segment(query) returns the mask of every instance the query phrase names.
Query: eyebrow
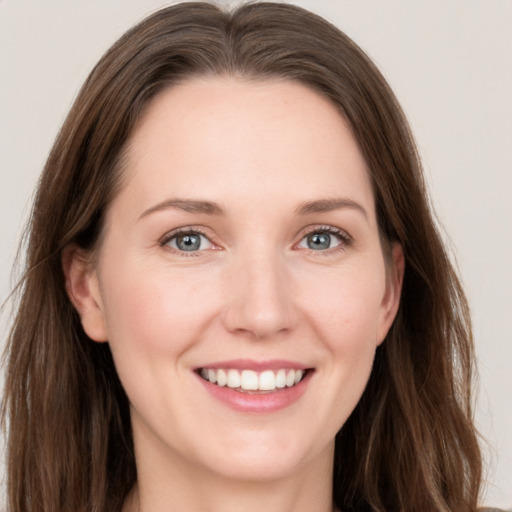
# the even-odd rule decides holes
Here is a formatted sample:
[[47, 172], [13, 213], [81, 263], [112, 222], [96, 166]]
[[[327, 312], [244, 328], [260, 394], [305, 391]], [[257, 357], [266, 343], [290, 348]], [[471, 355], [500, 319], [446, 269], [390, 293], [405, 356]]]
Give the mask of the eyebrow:
[[220, 216], [225, 214], [224, 210], [216, 203], [202, 200], [196, 200], [172, 198], [164, 201], [146, 210], [140, 215], [139, 220], [153, 213], [164, 210], [171, 209], [178, 209], [190, 213], [194, 213], [210, 215], [216, 215]]
[[296, 214], [301, 215], [307, 215], [317, 213], [322, 213], [329, 212], [340, 209], [354, 209], [359, 212], [368, 220], [368, 213], [362, 205], [348, 198], [335, 198], [333, 199], [324, 199], [305, 202], [298, 206], [296, 210]]
[[[164, 201], [146, 210], [140, 215], [139, 220], [153, 213], [164, 210], [171, 209], [176, 209], [191, 213], [221, 216], [226, 214], [221, 206], [216, 203], [210, 201], [172, 198]], [[357, 210], [368, 220], [368, 214], [362, 205], [348, 198], [338, 198], [336, 199], [324, 199], [305, 202], [301, 204], [296, 208], [295, 213], [302, 216], [318, 213], [323, 213], [335, 210], [348, 208]]]

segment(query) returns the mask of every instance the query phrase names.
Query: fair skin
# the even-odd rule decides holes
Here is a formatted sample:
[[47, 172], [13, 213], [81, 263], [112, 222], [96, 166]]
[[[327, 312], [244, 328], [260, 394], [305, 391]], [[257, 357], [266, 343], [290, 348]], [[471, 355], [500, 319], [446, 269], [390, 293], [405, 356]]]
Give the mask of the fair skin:
[[[130, 402], [139, 482], [125, 503], [125, 511], [161, 512], [174, 511], [331, 512], [333, 439], [356, 405], [367, 383], [377, 346], [382, 342], [398, 309], [403, 263], [401, 248], [395, 245], [386, 264], [378, 230], [372, 188], [366, 165], [346, 122], [328, 101], [304, 86], [290, 81], [249, 82], [241, 79], [216, 77], [192, 80], [161, 93], [140, 119], [129, 142], [128, 158], [121, 190], [108, 209], [102, 241], [91, 260], [75, 247], [68, 248], [64, 261], [68, 292], [92, 341], [110, 343], [116, 367]], [[241, 377], [256, 377], [257, 390], [242, 389]], [[230, 369], [233, 382], [218, 386]]]

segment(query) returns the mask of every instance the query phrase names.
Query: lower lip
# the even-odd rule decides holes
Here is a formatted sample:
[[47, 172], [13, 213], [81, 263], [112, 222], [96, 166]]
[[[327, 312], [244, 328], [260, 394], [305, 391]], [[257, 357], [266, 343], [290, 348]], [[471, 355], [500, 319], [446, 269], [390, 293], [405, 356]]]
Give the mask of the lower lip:
[[274, 412], [286, 408], [298, 400], [304, 394], [306, 390], [313, 372], [309, 370], [302, 380], [297, 384], [291, 387], [287, 388], [278, 389], [274, 391], [262, 394], [252, 394], [240, 392], [226, 386], [220, 386], [211, 383], [198, 375], [197, 377], [201, 382], [207, 391], [216, 399], [233, 409], [241, 412], [256, 413]]

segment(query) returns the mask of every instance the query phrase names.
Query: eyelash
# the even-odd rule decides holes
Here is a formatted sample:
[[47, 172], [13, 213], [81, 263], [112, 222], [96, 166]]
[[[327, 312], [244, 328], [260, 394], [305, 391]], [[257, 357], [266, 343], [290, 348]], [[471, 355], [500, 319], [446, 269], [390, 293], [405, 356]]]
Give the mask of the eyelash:
[[[328, 255], [341, 250], [344, 250], [353, 243], [353, 238], [343, 230], [330, 225], [322, 226], [315, 226], [310, 229], [306, 228], [301, 232], [299, 242], [293, 245], [296, 247], [307, 237], [316, 234], [326, 233], [335, 236], [340, 243], [338, 246], [322, 250], [304, 249], [310, 254], [317, 256]], [[182, 256], [189, 257], [199, 256], [202, 250], [192, 251], [188, 252], [166, 246], [173, 240], [180, 236], [191, 235], [201, 236], [207, 239], [209, 243], [215, 246], [210, 237], [202, 230], [194, 227], [186, 227], [177, 229], [163, 236], [159, 241], [159, 245], [172, 251], [178, 253]]]

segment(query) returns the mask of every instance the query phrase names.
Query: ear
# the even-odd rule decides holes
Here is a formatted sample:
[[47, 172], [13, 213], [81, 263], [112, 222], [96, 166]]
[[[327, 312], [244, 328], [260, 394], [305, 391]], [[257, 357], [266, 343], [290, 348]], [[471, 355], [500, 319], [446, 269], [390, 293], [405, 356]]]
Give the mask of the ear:
[[93, 340], [99, 342], [107, 341], [107, 332], [103, 306], [98, 281], [97, 273], [92, 264], [85, 251], [74, 245], [70, 245], [63, 250], [61, 261], [65, 279], [66, 290], [70, 300], [79, 314], [84, 331]]
[[402, 246], [395, 242], [391, 248], [391, 255], [387, 276], [386, 290], [381, 305], [381, 310], [377, 343], [381, 344], [385, 338], [396, 316], [399, 307], [403, 280], [405, 267], [405, 261]]

